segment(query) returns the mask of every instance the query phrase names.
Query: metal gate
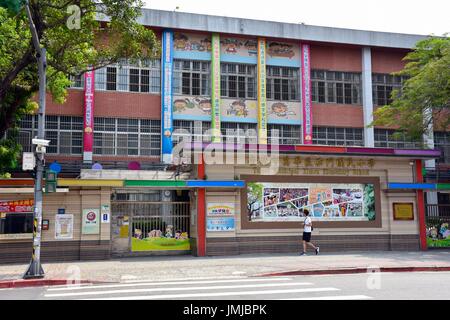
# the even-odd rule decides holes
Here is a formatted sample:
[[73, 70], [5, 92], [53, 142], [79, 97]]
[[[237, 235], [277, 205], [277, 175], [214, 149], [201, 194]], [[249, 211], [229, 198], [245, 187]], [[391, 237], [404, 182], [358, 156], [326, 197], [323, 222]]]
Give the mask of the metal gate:
[[120, 254], [141, 252], [166, 253], [182, 252], [189, 253], [190, 247], [189, 239], [190, 233], [190, 215], [189, 202], [136, 201], [112, 201], [111, 204], [113, 231], [112, 248], [113, 254]]

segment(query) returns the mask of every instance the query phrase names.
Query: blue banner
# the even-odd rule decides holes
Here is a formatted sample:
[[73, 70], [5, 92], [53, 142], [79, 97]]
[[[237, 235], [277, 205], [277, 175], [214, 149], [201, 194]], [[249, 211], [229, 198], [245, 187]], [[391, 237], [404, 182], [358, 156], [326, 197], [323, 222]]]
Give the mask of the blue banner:
[[172, 140], [173, 126], [173, 113], [172, 109], [173, 99], [173, 87], [172, 83], [173, 75], [173, 32], [168, 30], [163, 32], [162, 39], [162, 111], [161, 126], [162, 136], [161, 140], [162, 150], [162, 159], [163, 163], [172, 163], [172, 154], [173, 144]]

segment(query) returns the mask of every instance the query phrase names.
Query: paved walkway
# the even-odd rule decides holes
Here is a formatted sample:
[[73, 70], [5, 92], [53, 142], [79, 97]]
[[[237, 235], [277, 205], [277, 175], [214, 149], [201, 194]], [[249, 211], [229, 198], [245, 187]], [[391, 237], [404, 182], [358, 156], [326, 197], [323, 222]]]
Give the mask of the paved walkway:
[[[351, 253], [311, 255], [301, 257], [293, 254], [260, 254], [225, 257], [216, 257], [198, 258], [190, 256], [174, 257], [158, 257], [130, 258], [104, 261], [84, 262], [50, 263], [43, 265], [46, 275], [46, 279], [75, 279], [78, 273], [81, 280], [113, 282], [154, 280], [229, 277], [256, 276], [266, 274], [299, 271], [327, 270], [331, 273], [336, 270], [377, 267], [382, 268], [423, 268], [450, 267], [450, 251], [409, 252], [389, 252]], [[0, 270], [0, 281], [20, 279], [28, 265], [1, 265]]]

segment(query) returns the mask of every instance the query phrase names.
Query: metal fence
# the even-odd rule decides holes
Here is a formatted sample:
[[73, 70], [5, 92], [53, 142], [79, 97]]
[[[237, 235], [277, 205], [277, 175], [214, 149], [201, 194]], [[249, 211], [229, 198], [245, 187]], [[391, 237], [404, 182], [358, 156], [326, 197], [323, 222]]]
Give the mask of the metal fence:
[[450, 205], [427, 205], [426, 208], [426, 222], [428, 227], [434, 227], [440, 225], [444, 223], [450, 223]]
[[140, 202], [116, 201], [112, 203], [112, 212], [128, 215], [131, 219], [131, 233], [132, 237], [142, 239], [152, 237], [168, 236], [173, 237], [185, 233], [190, 236], [190, 211], [188, 202]]

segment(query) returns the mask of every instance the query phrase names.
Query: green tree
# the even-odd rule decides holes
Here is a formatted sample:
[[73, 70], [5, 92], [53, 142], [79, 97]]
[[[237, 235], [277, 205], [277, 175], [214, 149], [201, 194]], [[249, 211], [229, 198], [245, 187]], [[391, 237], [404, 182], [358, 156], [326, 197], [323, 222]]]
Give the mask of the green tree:
[[[71, 85], [70, 76], [79, 75], [90, 69], [97, 69], [124, 59], [141, 59], [150, 58], [159, 52], [159, 44], [153, 32], [137, 22], [143, 4], [143, 0], [104, 0], [100, 1], [84, 0], [30, 0], [31, 13], [42, 45], [47, 49], [48, 58], [48, 91], [56, 103], [64, 103], [67, 95], [67, 88]], [[6, 133], [17, 127], [20, 120], [24, 115], [34, 112], [38, 107], [33, 98], [38, 90], [38, 79], [37, 64], [28, 21], [24, 8], [17, 5], [20, 0], [0, 0], [0, 71], [0, 138], [5, 137]], [[0, 175], [5, 168], [14, 163], [18, 155], [16, 141], [12, 136], [0, 140]], [[80, 22], [72, 26], [70, 22]], [[80, 13], [78, 20], [77, 7]]]
[[375, 121], [370, 125], [393, 127], [404, 133], [408, 138], [418, 141], [422, 141], [423, 134], [427, 132], [430, 125], [434, 124], [434, 128], [440, 130], [446, 130], [450, 124], [450, 38], [446, 35], [442, 37], [430, 37], [417, 43], [413, 51], [407, 54], [404, 59], [407, 63], [403, 71], [393, 74], [406, 76], [407, 79], [400, 90], [394, 90], [391, 97], [393, 101], [390, 105], [380, 107], [374, 113]]

